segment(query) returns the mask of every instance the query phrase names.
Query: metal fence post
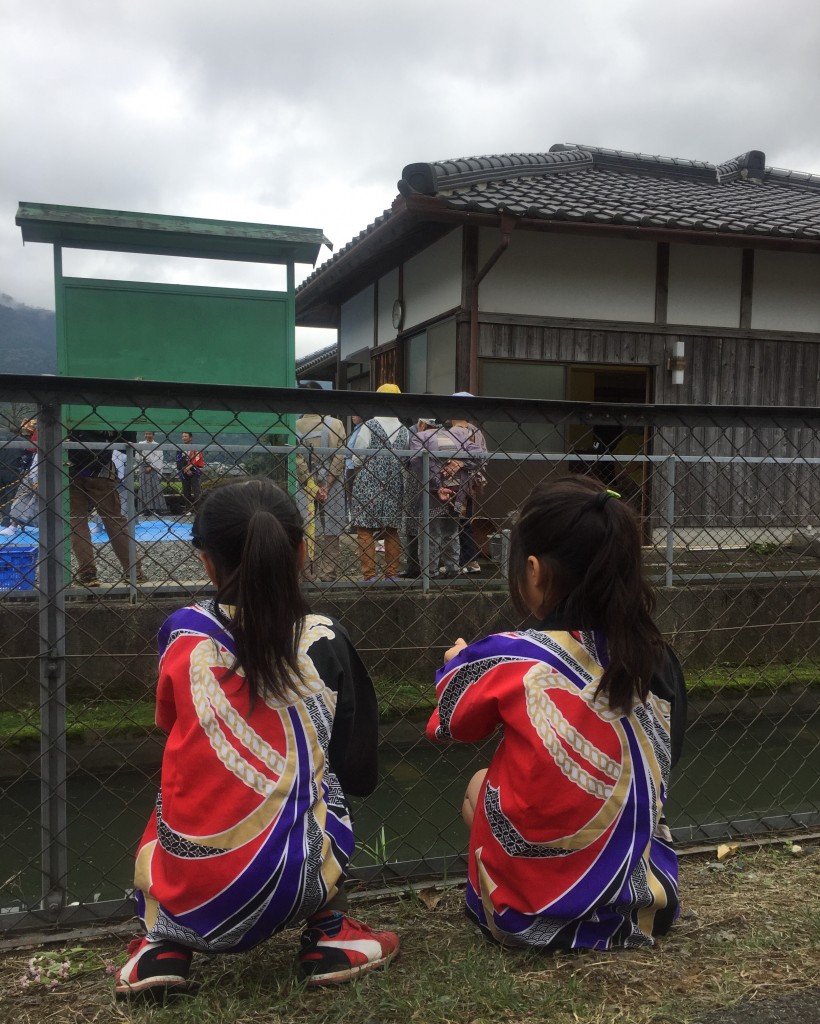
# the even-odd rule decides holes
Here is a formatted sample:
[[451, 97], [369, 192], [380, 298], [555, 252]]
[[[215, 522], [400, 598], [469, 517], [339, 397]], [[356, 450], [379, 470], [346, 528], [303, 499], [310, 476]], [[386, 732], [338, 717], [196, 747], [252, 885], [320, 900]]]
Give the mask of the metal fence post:
[[136, 603], [137, 597], [137, 559], [136, 536], [136, 512], [134, 471], [135, 467], [134, 450], [132, 446], [127, 446], [126, 451], [126, 461], [124, 478], [126, 497], [126, 512], [129, 568], [128, 574], [129, 596], [131, 603]]
[[428, 593], [430, 588], [430, 538], [429, 534], [430, 522], [430, 452], [425, 448], [422, 452], [422, 474], [423, 486], [422, 490], [421, 515], [419, 543], [419, 552], [421, 563], [421, 571], [422, 591]]
[[39, 676], [41, 741], [40, 752], [42, 908], [56, 918], [65, 904], [68, 880], [66, 761], [66, 715], [65, 524], [62, 512], [66, 477], [63, 469], [61, 405], [55, 402], [43, 405], [38, 414], [39, 491], [42, 503], [39, 524]]
[[666, 565], [665, 574], [665, 586], [670, 589], [673, 585], [674, 539], [675, 504], [676, 458], [673, 454], [665, 463], [667, 485], [665, 519], [666, 517], [665, 560]]

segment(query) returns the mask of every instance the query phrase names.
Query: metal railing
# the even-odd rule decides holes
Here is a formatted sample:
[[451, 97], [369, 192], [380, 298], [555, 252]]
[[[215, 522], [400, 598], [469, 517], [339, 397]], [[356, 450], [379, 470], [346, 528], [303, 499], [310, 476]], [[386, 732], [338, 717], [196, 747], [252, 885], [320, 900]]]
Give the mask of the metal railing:
[[[292, 492], [307, 519], [309, 556], [305, 586], [311, 605], [343, 622], [374, 679], [381, 707], [382, 782], [374, 795], [356, 804], [359, 876], [409, 878], [461, 870], [468, 839], [457, 814], [468, 775], [486, 763], [493, 746], [432, 748], [422, 734], [433, 703], [433, 676], [446, 646], [459, 634], [469, 639], [520, 624], [507, 595], [504, 562], [514, 513], [533, 482], [559, 473], [593, 474], [624, 495], [642, 519], [646, 571], [658, 587], [658, 622], [681, 656], [692, 692], [687, 754], [673, 776], [668, 818], [680, 842], [818, 826], [820, 789], [816, 768], [820, 736], [820, 418], [813, 410], [667, 407], [385, 395], [8, 376], [0, 381], [0, 500], [4, 516], [0, 536], [0, 818], [4, 840], [0, 863], [0, 920], [6, 932], [128, 916], [133, 854], [156, 794], [162, 742], [152, 723], [157, 629], [172, 610], [211, 591], [190, 545], [192, 501], [180, 477], [189, 450], [203, 454], [200, 487], [266, 474]], [[112, 450], [125, 453], [123, 477], [105, 470], [106, 493], [122, 490], [118, 513], [95, 525], [91, 498], [77, 482], [78, 465], [109, 461]], [[487, 451], [465, 444], [439, 452], [404, 429], [428, 418], [481, 425]], [[373, 521], [377, 459], [394, 465], [399, 509], [383, 532]], [[390, 444], [352, 442], [353, 416], [400, 426]], [[17, 434], [22, 419], [37, 416], [36, 441]], [[149, 486], [145, 465], [150, 453], [162, 479]], [[440, 481], [450, 482], [454, 505], [437, 495]], [[139, 440], [147, 429], [157, 436], [150, 448]]]

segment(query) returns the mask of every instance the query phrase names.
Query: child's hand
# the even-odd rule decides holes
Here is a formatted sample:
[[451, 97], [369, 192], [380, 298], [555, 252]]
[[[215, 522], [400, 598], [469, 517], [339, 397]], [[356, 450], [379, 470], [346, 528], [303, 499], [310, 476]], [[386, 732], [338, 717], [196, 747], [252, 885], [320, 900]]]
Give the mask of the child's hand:
[[462, 638], [458, 638], [455, 642], [452, 647], [447, 650], [444, 655], [444, 663], [446, 664], [457, 656], [469, 644]]

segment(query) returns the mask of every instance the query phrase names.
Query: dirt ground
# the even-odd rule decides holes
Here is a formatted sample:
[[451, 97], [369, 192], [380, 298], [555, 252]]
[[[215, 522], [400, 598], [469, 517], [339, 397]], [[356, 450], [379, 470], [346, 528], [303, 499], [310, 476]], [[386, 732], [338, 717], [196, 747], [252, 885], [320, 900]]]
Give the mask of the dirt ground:
[[785, 1024], [820, 1024], [820, 988], [811, 988], [793, 994], [755, 1001], [743, 1000], [732, 1008], [720, 1010], [702, 1017], [697, 1024]]
[[192, 974], [198, 992], [164, 1007], [114, 1003], [111, 973], [125, 958], [125, 938], [99, 933], [62, 946], [44, 945], [0, 953], [0, 1021], [7, 1024], [379, 1024], [724, 1024], [820, 1024], [820, 844], [806, 839], [795, 852], [792, 841], [739, 849], [723, 863], [711, 852], [681, 858], [682, 917], [657, 949], [566, 956], [503, 950], [479, 937], [463, 916], [463, 888], [453, 884], [353, 895], [351, 912], [375, 926], [399, 931], [403, 953], [389, 971], [319, 994], [305, 988], [294, 965], [299, 933], [291, 929], [242, 956], [196, 957]]

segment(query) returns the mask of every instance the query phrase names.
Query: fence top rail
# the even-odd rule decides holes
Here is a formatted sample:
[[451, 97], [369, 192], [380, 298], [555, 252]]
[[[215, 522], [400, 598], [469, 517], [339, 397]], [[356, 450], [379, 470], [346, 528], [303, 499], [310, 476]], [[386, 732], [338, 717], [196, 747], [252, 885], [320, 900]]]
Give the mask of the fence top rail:
[[[390, 454], [403, 460], [421, 460], [426, 454], [432, 459], [450, 459], [463, 457], [474, 462], [509, 461], [565, 463], [569, 462], [664, 465], [673, 462], [682, 464], [741, 465], [820, 466], [820, 457], [798, 456], [782, 456], [712, 455], [707, 453], [684, 455], [673, 453], [658, 455], [639, 453], [620, 455], [611, 453], [520, 451], [495, 450], [477, 453], [460, 448], [448, 449], [444, 454], [430, 451], [390, 448]], [[309, 455], [356, 457], [384, 454], [385, 448], [353, 448], [346, 444], [335, 447], [310, 446], [303, 444], [267, 444], [262, 442], [234, 444], [216, 441], [194, 445], [205, 456], [230, 455], [244, 457], [252, 454]], [[145, 453], [144, 442], [81, 442], [63, 441], [60, 446], [63, 451], [112, 450], [138, 455]], [[190, 447], [171, 442], [161, 442], [153, 445], [151, 451], [174, 455], [185, 452]], [[31, 441], [15, 439], [0, 444], [0, 449], [30, 450]]]
[[483, 397], [458, 398], [450, 396], [315, 390], [169, 382], [159, 382], [42, 375], [0, 374], [0, 398], [34, 401], [44, 405], [66, 403], [106, 407], [163, 408], [233, 412], [271, 412], [291, 415], [312, 411], [341, 416], [354, 412], [371, 416], [385, 413], [411, 419], [424, 414], [447, 420], [456, 411], [476, 420], [489, 419], [519, 422], [571, 420], [598, 424], [613, 423], [636, 426], [671, 426], [696, 425], [720, 428], [743, 426], [762, 428], [800, 425], [820, 429], [820, 410], [814, 407], [674, 405], [612, 404], [584, 402]]

